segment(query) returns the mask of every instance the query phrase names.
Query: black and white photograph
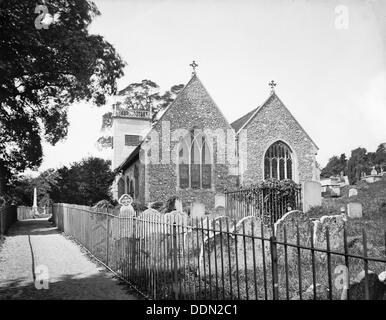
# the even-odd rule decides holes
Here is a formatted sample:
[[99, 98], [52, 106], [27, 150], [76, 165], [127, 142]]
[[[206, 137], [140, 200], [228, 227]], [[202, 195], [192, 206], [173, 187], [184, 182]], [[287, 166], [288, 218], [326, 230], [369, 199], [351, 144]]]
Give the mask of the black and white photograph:
[[185, 318], [223, 315], [236, 318], [245, 299], [256, 311], [257, 301], [282, 300], [308, 300], [386, 300], [386, 0], [0, 0], [0, 309], [12, 300], [121, 300], [141, 317]]

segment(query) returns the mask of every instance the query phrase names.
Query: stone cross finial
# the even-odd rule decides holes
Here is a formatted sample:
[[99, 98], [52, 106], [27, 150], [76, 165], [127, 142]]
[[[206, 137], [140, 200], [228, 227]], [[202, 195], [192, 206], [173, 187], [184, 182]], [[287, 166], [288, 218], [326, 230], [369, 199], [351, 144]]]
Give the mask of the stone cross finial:
[[271, 83], [270, 81], [269, 85], [271, 88], [271, 89], [272, 94], [275, 90], [274, 89], [276, 86], [277, 84], [273, 81], [275, 80], [271, 80]]
[[198, 68], [198, 64], [193, 60], [193, 61], [190, 65], [193, 69], [192, 75], [195, 75], [196, 73], [196, 71], [195, 70], [197, 66]]

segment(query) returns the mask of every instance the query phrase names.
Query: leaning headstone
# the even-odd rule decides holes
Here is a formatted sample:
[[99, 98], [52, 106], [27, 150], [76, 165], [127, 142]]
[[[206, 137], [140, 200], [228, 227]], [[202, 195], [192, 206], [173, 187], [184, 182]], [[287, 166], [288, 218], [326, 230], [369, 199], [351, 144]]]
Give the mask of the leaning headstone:
[[[328, 230], [330, 250], [336, 251], [340, 251], [343, 247], [344, 243], [343, 244], [344, 225], [345, 223], [343, 215], [334, 215], [330, 216], [323, 216], [318, 220], [314, 222], [314, 247], [326, 250], [327, 246], [327, 230]], [[321, 258], [325, 258], [325, 253], [317, 253]]]
[[286, 231], [286, 239], [288, 243], [297, 244], [297, 230], [299, 230], [299, 240], [300, 244], [305, 245], [310, 245], [310, 231], [312, 228], [312, 221], [303, 212], [296, 210], [292, 210], [281, 217], [275, 224], [275, 232], [276, 236], [279, 241], [284, 241], [284, 228]]
[[[311, 243], [311, 234], [313, 225], [312, 222], [307, 215], [302, 212], [297, 210], [292, 210], [281, 217], [275, 224], [275, 231], [276, 237], [279, 242], [285, 242], [296, 245], [299, 241], [300, 245], [309, 247]], [[296, 270], [298, 267], [299, 252], [297, 247], [280, 245], [278, 247], [279, 263], [283, 264], [287, 263]], [[309, 260], [309, 251], [303, 249], [300, 253], [300, 258], [303, 264], [308, 264]], [[285, 254], [285, 247], [287, 251], [287, 261]]]
[[[254, 265], [258, 268], [262, 268], [263, 262], [268, 263], [270, 260], [270, 238], [272, 235], [272, 230], [270, 226], [264, 225], [259, 217], [253, 216], [247, 216], [240, 220], [236, 225], [233, 231], [234, 239], [234, 243], [237, 244], [237, 248], [238, 264], [239, 268], [254, 270]], [[253, 253], [253, 246], [255, 249], [255, 253]]]
[[363, 212], [362, 208], [362, 204], [360, 203], [352, 202], [354, 203], [348, 203], [347, 206], [347, 214], [349, 218], [362, 218], [363, 214], [361, 213]]
[[228, 225], [228, 230], [232, 224], [230, 216], [220, 215], [218, 216], [212, 220], [212, 226], [214, 230], [219, 231], [226, 232], [227, 228], [227, 223]]
[[237, 270], [232, 267], [232, 263], [230, 264], [228, 263], [229, 259], [233, 259], [234, 255], [234, 246], [233, 242], [228, 239], [224, 234], [218, 233], [211, 237], [205, 237], [200, 247], [199, 262], [199, 266], [201, 278], [206, 280], [208, 282], [212, 282], [213, 286], [215, 281], [218, 281], [217, 276], [224, 272], [225, 275], [229, 274], [230, 270]]
[[[187, 262], [188, 264], [192, 264], [192, 266], [197, 267], [197, 259], [200, 255], [200, 252], [202, 244], [202, 237], [200, 228], [196, 228], [195, 226], [190, 226], [186, 228], [186, 232], [184, 234], [184, 244], [185, 256], [189, 258]], [[193, 267], [192, 270], [194, 269]]]
[[348, 196], [350, 197], [357, 196], [358, 194], [358, 192], [356, 188], [351, 188], [350, 190], [349, 188], [349, 192]]

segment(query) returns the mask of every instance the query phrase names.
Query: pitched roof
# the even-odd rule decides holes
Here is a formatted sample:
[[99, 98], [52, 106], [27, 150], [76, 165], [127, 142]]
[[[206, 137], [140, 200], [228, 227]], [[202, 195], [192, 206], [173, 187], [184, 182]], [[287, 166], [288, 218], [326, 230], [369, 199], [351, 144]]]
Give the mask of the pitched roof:
[[[153, 123], [152, 128], [153, 128], [159, 123], [160, 123], [165, 114], [167, 114], [170, 109], [175, 105], [179, 103], [180, 97], [182, 97], [185, 92], [195, 83], [197, 83], [213, 103], [214, 107], [217, 109], [224, 119], [227, 125], [231, 127], [229, 123], [224, 115], [221, 110], [214, 101], [196, 74], [194, 74], [189, 81], [184, 87], [178, 94], [176, 98], [163, 110], [161, 115], [155, 123]], [[151, 132], [151, 128], [139, 144], [131, 153], [115, 170], [117, 172], [124, 170], [130, 166], [138, 157], [140, 149], [142, 144], [147, 138]]]
[[238, 119], [231, 123], [231, 125], [237, 133], [245, 124], [251, 117], [258, 108], [256, 108], [254, 109]]
[[292, 114], [276, 94], [274, 91], [263, 104], [232, 123], [231, 125], [235, 130], [237, 135], [239, 133], [241, 129], [248, 125], [248, 124], [263, 107], [264, 106], [268, 103], [270, 99], [276, 97], [284, 107], [289, 113], [298, 125], [314, 145], [318, 150], [319, 148], [316, 144]]
[[175, 99], [168, 105], [160, 117], [154, 125], [154, 126], [159, 122], [160, 122], [164, 115], [166, 115], [171, 108], [176, 104], [178, 105], [180, 99], [185, 93], [190, 88], [196, 84], [199, 86], [201, 92], [204, 92], [205, 95], [209, 97], [214, 106], [221, 115], [225, 121], [228, 126], [230, 127], [230, 125], [227, 119], [224, 115], [220, 108], [217, 105], [201, 81], [198, 77], [197, 74], [193, 74], [190, 80], [189, 81], [179, 93]]

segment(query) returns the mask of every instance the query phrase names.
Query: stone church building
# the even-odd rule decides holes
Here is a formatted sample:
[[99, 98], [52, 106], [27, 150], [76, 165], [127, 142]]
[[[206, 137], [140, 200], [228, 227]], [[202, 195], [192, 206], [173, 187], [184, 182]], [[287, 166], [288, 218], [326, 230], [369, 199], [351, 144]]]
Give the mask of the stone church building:
[[190, 207], [191, 212], [213, 212], [218, 206], [225, 206], [224, 190], [253, 184], [267, 178], [290, 179], [303, 184], [308, 181], [319, 181], [319, 173], [316, 163], [317, 146], [293, 116], [275, 92], [273, 81], [271, 84], [272, 90], [265, 102], [230, 124], [209, 94], [194, 71], [192, 77], [176, 98], [166, 109], [156, 122], [152, 124], [150, 110], [113, 111], [113, 167], [118, 174], [113, 187], [114, 197], [118, 198], [123, 193], [131, 194], [135, 201], [145, 204], [156, 201], [165, 201], [170, 197], [176, 195], [181, 198], [185, 207]]

